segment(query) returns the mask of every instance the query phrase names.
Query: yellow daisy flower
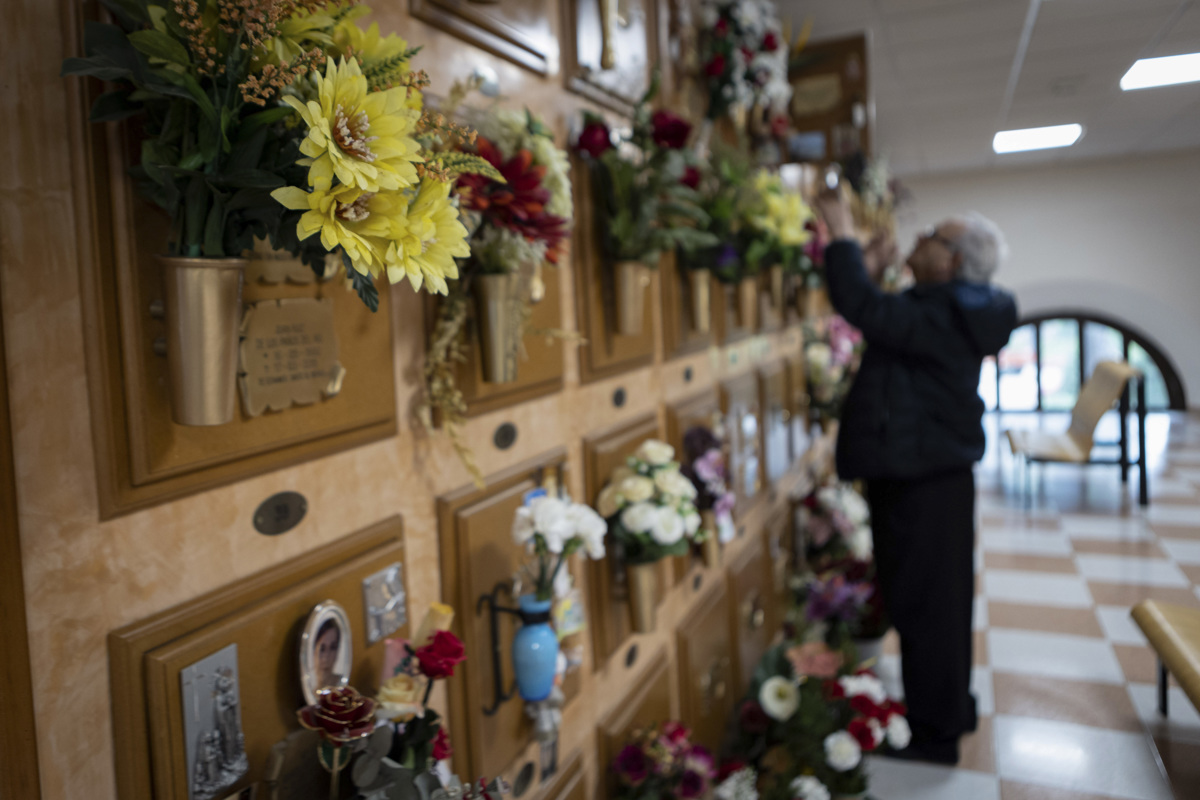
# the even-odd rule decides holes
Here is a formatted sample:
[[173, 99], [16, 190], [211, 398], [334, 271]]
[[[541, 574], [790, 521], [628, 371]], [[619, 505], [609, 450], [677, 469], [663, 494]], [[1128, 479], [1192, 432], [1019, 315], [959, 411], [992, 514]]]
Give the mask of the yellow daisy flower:
[[448, 292], [447, 279], [458, 279], [458, 269], [454, 258], [470, 256], [466, 229], [459, 219], [458, 210], [449, 197], [451, 186], [449, 182], [425, 179], [408, 207], [407, 230], [395, 251], [388, 250], [392, 259], [387, 262], [388, 279], [394, 283], [407, 276], [414, 289], [420, 289], [424, 281], [430, 291], [443, 294]]
[[420, 113], [407, 107], [405, 87], [371, 92], [357, 62], [343, 59], [336, 63], [330, 58], [318, 87], [318, 100], [303, 101], [290, 95], [282, 99], [298, 112], [309, 130], [299, 149], [307, 157], [297, 162], [310, 167], [309, 182], [314, 187], [330, 187], [334, 177], [342, 184], [368, 192], [402, 189], [415, 185], [418, 179], [415, 164], [422, 161], [419, 144], [412, 136]]
[[297, 235], [302, 240], [319, 233], [322, 246], [331, 252], [341, 247], [349, 257], [355, 269], [362, 274], [380, 275], [384, 265], [379, 234], [382, 226], [377, 222], [368, 226], [371, 215], [372, 202], [377, 195], [344, 185], [331, 190], [323, 186], [310, 192], [298, 187], [283, 187], [273, 191], [271, 196], [288, 209], [305, 211], [297, 224]]

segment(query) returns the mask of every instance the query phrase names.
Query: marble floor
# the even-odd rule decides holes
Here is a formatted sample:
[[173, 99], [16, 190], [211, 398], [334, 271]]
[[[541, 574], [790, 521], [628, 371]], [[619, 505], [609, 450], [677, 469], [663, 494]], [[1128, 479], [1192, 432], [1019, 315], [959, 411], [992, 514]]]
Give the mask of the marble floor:
[[[1200, 797], [1200, 716], [1179, 688], [1171, 688], [1169, 719], [1161, 719], [1156, 712], [1156, 659], [1129, 615], [1130, 607], [1146, 597], [1200, 608], [1200, 418], [1157, 413], [1148, 420], [1151, 506], [1141, 510], [1134, 500], [1135, 475], [1123, 491], [1116, 467], [1049, 466], [1034, 469], [1032, 502], [1027, 507], [1015, 467], [1000, 432], [1015, 427], [1066, 428], [1066, 415], [1008, 415], [987, 417], [990, 447], [976, 474], [979, 484], [974, 685], [981, 716], [978, 732], [963, 739], [961, 762], [955, 769], [873, 757], [871, 795], [878, 800], [1156, 800]], [[901, 693], [897, 642], [889, 637], [879, 668], [891, 692]], [[1097, 439], [1116, 438], [1117, 420], [1113, 414], [1102, 422]]]

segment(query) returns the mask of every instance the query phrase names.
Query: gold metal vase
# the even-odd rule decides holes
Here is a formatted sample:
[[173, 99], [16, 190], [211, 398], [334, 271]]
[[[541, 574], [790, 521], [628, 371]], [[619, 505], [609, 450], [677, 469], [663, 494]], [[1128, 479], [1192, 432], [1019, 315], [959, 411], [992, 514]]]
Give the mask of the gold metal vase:
[[647, 563], [629, 563], [625, 565], [631, 613], [632, 630], [636, 633], [647, 633], [655, 630], [656, 620], [658, 568], [657, 561]]
[[709, 533], [708, 537], [700, 544], [702, 558], [706, 566], [710, 568], [718, 568], [721, 563], [721, 545], [719, 539], [719, 528], [715, 513], [711, 510], [701, 512], [701, 527]]
[[473, 280], [473, 287], [483, 380], [488, 383], [501, 384], [514, 382], [517, 378], [517, 348], [518, 320], [515, 311], [515, 294], [519, 276], [515, 273], [478, 275]]
[[235, 412], [238, 365], [238, 349], [242, 316], [242, 287], [247, 258], [195, 258], [159, 256], [164, 278], [165, 308], [172, 416], [177, 424], [195, 426], [215, 426], [231, 422]]
[[711, 326], [711, 271], [707, 269], [693, 269], [688, 271], [688, 276], [691, 299], [693, 328], [696, 332], [709, 333]]
[[782, 265], [776, 264], [771, 267], [768, 273], [769, 288], [772, 308], [775, 313], [782, 314], [784, 310], [785, 302], [785, 277]]
[[646, 288], [650, 282], [649, 268], [640, 262], [634, 261], [620, 261], [615, 264], [615, 286], [617, 331], [620, 335], [631, 336], [640, 336], [643, 330]]
[[757, 277], [745, 277], [738, 283], [738, 295], [737, 316], [738, 326], [750, 331], [755, 331], [758, 327], [759, 295], [759, 283]]

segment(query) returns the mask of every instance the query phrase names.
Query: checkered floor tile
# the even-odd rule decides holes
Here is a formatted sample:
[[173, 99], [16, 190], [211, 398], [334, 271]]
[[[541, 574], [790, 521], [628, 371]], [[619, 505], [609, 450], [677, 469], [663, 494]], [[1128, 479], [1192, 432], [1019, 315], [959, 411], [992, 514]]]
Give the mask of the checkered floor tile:
[[[1179, 688], [1171, 688], [1169, 718], [1156, 713], [1155, 658], [1128, 612], [1141, 599], [1153, 598], [1200, 608], [1200, 419], [1164, 414], [1150, 417], [1151, 507], [1139, 509], [1113, 469], [1048, 466], [1034, 474], [1034, 496], [1029, 508], [1017, 487], [1009, 455], [992, 448], [979, 469], [978, 586], [975, 608], [976, 654], [973, 684], [981, 714], [979, 731], [963, 739], [961, 764], [953, 768], [872, 759], [872, 795], [880, 800], [1164, 800], [1200, 797], [1200, 715]], [[1066, 419], [1011, 416], [987, 419], [991, 442], [1003, 428], [1036, 425], [1065, 427]], [[899, 649], [892, 633], [878, 668], [891, 690], [901, 693]]]

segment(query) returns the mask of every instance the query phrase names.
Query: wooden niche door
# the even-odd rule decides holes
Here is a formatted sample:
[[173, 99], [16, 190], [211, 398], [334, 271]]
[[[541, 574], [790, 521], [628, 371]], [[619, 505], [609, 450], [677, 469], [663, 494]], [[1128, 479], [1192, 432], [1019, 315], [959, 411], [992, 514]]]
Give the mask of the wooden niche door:
[[768, 554], [762, 536], [755, 536], [728, 568], [729, 596], [728, 619], [735, 658], [734, 668], [736, 695], [740, 697], [747, 687], [759, 662], [769, 646], [775, 629], [770, 608], [774, 603], [774, 592], [771, 584], [772, 576]]
[[730, 644], [730, 628], [727, 623], [728, 599], [724, 581], [708, 592], [677, 631], [681, 721], [693, 730], [693, 741], [710, 749], [714, 753], [720, 750], [726, 722], [740, 694], [735, 683], [734, 665]]
[[809, 400], [804, 356], [802, 348], [800, 353], [786, 359], [787, 397], [787, 407], [790, 413], [790, 431], [791, 459], [793, 463], [801, 459], [809, 447]]
[[[489, 609], [480, 599], [491, 594], [498, 605], [515, 609], [518, 603], [512, 592], [512, 580], [527, 558], [524, 549], [513, 542], [511, 533], [514, 514], [523, 503], [525, 494], [533, 489], [562, 487], [566, 453], [561, 448], [488, 478], [485, 490], [478, 490], [472, 485], [438, 499], [438, 507], [443, 595], [456, 609], [454, 628], [471, 655], [450, 681], [450, 729], [462, 744], [456, 749], [455, 768], [459, 774], [499, 776], [524, 754], [533, 730], [515, 686], [510, 658], [512, 640], [520, 623], [513, 614], [498, 613], [496, 650], [492, 645]], [[563, 689], [569, 702], [579, 689], [569, 679]], [[501, 663], [494, 663], [493, 652], [500, 654]]]
[[[591, 598], [589, 620], [593, 632], [594, 668], [599, 669], [622, 645], [632, 634], [631, 610], [624, 568], [610, 550], [610, 557], [589, 563], [589, 587]], [[612, 471], [626, 460], [643, 441], [660, 436], [656, 416], [650, 414], [623, 425], [589, 436], [584, 443], [586, 501], [594, 506], [600, 492], [607, 484]], [[659, 603], [670, 583], [670, 560], [659, 561]]]

